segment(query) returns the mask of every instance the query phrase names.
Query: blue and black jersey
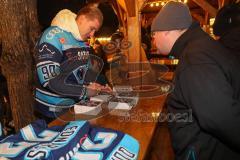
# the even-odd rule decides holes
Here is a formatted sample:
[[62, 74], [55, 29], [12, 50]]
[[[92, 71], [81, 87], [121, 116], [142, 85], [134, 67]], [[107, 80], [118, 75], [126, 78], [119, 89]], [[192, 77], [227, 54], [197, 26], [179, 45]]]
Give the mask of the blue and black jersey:
[[46, 159], [50, 160], [61, 159], [66, 159], [72, 156], [75, 149], [75, 153], [80, 147], [80, 140], [85, 137], [89, 130], [89, 123], [85, 121], [75, 121], [71, 122], [64, 126], [59, 126], [48, 128], [46, 122], [42, 120], [39, 120], [21, 129], [17, 134], [8, 136], [0, 142], [0, 157], [3, 157], [16, 160], [27, 160]]
[[68, 108], [74, 105], [78, 101], [83, 98], [87, 96], [86, 89], [82, 86], [87, 85], [91, 82], [95, 81], [98, 75], [101, 70], [103, 65], [103, 61], [99, 58], [93, 55], [90, 55], [90, 47], [86, 43], [82, 41], [76, 40], [72, 33], [66, 31], [56, 26], [51, 26], [43, 33], [39, 42], [38, 41], [36, 59], [37, 85], [35, 93], [35, 101], [36, 99], [35, 109], [42, 114], [48, 117], [54, 117]]
[[94, 127], [90, 127], [90, 129], [86, 138], [83, 142], [79, 149], [71, 159], [74, 160], [91, 160], [89, 159], [96, 160], [137, 160], [139, 149], [139, 145], [138, 141], [129, 135], [118, 131], [106, 128]]
[[139, 149], [139, 145], [138, 141], [129, 135], [123, 133], [115, 130], [91, 126], [87, 121], [74, 121], [70, 122], [64, 126], [56, 126], [48, 128], [44, 120], [39, 120], [21, 129], [19, 133], [9, 136], [1, 141], [0, 142], [0, 157], [3, 157], [18, 160], [33, 160], [37, 159], [56, 160], [66, 160], [68, 159], [77, 160], [137, 160]]

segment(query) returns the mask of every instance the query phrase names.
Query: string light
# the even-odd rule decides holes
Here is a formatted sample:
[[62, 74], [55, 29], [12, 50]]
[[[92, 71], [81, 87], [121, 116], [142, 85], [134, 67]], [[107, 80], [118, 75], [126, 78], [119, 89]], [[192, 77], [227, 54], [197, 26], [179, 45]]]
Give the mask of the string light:
[[[150, 2], [146, 4], [150, 5], [150, 7], [154, 7], [154, 5], [157, 7], [159, 7], [161, 3], [161, 6], [163, 6], [170, 0], [159, 0], [161, 1]], [[186, 3], [189, 1], [187, 0], [174, 0], [176, 1]]]
[[104, 41], [110, 41], [112, 39], [109, 37], [99, 37], [95, 39], [99, 41], [101, 42]]

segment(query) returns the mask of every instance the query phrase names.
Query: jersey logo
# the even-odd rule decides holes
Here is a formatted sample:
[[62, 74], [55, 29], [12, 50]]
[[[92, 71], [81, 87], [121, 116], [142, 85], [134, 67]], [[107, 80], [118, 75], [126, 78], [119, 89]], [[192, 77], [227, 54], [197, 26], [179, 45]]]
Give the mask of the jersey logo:
[[48, 47], [45, 43], [40, 50], [39, 48], [39, 52], [42, 53], [40, 52], [46, 51], [51, 54], [55, 54], [55, 52], [48, 48]]
[[52, 28], [54, 29], [50, 30], [46, 36], [46, 39], [50, 40], [53, 39], [54, 36], [59, 33], [63, 32], [61, 29], [57, 28]]
[[66, 42], [65, 38], [61, 37], [60, 39], [59, 37], [59, 41], [62, 45], [63, 44]]

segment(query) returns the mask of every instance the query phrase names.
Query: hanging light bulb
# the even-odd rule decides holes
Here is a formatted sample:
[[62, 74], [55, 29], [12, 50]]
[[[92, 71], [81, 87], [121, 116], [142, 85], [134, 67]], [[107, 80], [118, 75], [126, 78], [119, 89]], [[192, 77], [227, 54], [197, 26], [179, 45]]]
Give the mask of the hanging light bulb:
[[187, 3], [188, 1], [189, 0], [184, 0], [184, 3]]
[[158, 7], [159, 5], [158, 1], [155, 5]]
[[165, 4], [165, 2], [161, 2], [161, 5], [164, 6]]
[[155, 5], [152, 3], [151, 2], [150, 7], [153, 7]]

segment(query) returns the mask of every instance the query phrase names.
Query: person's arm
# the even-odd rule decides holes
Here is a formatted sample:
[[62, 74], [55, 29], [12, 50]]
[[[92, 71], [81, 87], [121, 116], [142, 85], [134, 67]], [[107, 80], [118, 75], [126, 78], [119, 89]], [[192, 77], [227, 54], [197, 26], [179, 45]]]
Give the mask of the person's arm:
[[203, 64], [201, 65], [193, 65], [181, 72], [179, 78], [182, 91], [185, 100], [187, 104], [193, 111], [193, 115], [197, 120], [201, 128], [210, 134], [216, 137], [225, 144], [234, 149], [240, 151], [240, 126], [239, 128], [240, 120], [240, 104], [239, 99], [235, 99], [232, 86], [227, 80], [223, 72], [217, 65], [213, 64]]
[[[74, 57], [71, 59], [61, 64], [61, 74], [60, 74], [53, 79], [50, 80], [48, 85], [50, 89], [54, 91], [54, 92], [62, 95], [69, 96], [79, 97], [80, 94], [80, 98], [85, 97], [90, 97], [95, 95], [102, 90], [103, 90], [107, 87], [101, 86], [102, 85], [96, 83], [97, 78], [102, 69], [103, 63], [102, 59], [97, 57], [98, 56], [90, 55], [86, 55], [85, 58], [80, 56], [81, 57]], [[79, 54], [81, 49], [77, 49]]]
[[51, 90], [61, 95], [73, 97], [79, 97], [80, 99], [87, 96], [87, 92], [86, 87], [88, 85], [90, 84], [85, 83], [85, 87], [83, 83], [72, 83], [75, 81], [77, 82], [77, 79], [74, 78], [78, 77], [81, 73], [81, 77], [83, 77], [82, 81], [83, 81], [87, 71], [87, 64], [81, 60], [77, 59], [76, 59], [72, 61], [68, 61], [62, 64], [61, 65], [61, 71], [59, 75], [49, 81], [48, 86], [50, 89]]

